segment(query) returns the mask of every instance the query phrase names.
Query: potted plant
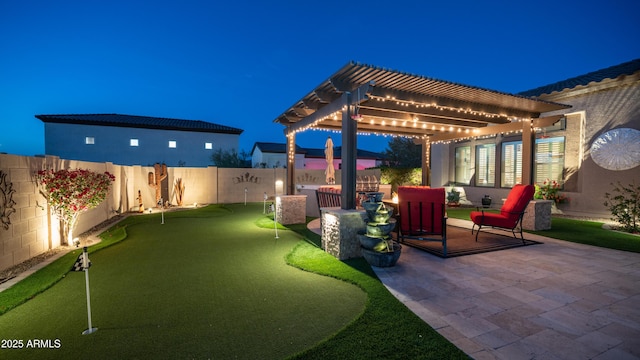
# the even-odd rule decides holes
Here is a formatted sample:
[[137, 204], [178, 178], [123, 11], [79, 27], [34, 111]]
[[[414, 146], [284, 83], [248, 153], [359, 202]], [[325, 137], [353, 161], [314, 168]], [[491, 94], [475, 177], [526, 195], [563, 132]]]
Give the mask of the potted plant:
[[447, 192], [447, 205], [450, 206], [459, 206], [460, 204], [460, 192], [456, 190], [452, 187], [451, 190]]
[[553, 201], [552, 206], [552, 214], [562, 213], [562, 211], [557, 208], [557, 205], [566, 202], [570, 199], [560, 192], [562, 185], [555, 180], [546, 179], [541, 185], [537, 184], [534, 185], [535, 187], [534, 199], [550, 200]]
[[484, 196], [481, 200], [481, 201], [483, 208], [489, 208], [492, 202], [492, 198], [488, 195], [484, 195]]

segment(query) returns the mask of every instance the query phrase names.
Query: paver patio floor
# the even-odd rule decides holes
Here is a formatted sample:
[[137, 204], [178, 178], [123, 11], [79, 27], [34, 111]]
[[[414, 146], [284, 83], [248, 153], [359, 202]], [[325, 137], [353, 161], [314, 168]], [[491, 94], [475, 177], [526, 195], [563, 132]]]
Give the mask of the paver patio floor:
[[[526, 234], [525, 238], [544, 242], [539, 245], [446, 259], [406, 246], [396, 266], [389, 268], [374, 268], [381, 280], [394, 295], [431, 326], [474, 359], [640, 359], [640, 254], [595, 247]], [[450, 218], [451, 225], [470, 227], [470, 222]]]

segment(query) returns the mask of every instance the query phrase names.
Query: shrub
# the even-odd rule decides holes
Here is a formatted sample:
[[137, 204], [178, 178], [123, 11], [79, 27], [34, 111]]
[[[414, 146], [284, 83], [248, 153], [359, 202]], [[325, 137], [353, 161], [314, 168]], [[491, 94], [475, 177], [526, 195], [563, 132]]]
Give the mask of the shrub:
[[636, 186], [635, 183], [625, 187], [619, 181], [617, 184], [611, 183], [613, 187], [612, 194], [606, 192], [604, 205], [607, 206], [612, 215], [612, 220], [616, 221], [621, 224], [624, 231], [632, 233], [636, 233], [640, 232], [640, 186]]
[[420, 168], [402, 168], [380, 167], [381, 175], [380, 184], [392, 184], [392, 191], [397, 191], [398, 186], [407, 185], [420, 185], [422, 181], [422, 173]]
[[535, 184], [535, 190], [534, 197], [535, 199], [552, 200], [557, 204], [562, 203], [569, 200], [566, 196], [560, 193], [561, 186], [556, 180], [552, 180], [546, 179], [542, 185]]

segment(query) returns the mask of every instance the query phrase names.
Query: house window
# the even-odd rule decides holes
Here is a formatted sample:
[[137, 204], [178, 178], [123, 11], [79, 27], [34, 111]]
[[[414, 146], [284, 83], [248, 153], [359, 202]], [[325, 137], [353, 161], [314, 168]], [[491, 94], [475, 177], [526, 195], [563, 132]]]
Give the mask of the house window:
[[542, 184], [546, 179], [555, 180], [561, 183], [563, 179], [564, 159], [565, 141], [564, 137], [555, 137], [551, 138], [542, 138], [536, 140], [535, 153], [534, 183]]
[[205, 145], [205, 149], [210, 150], [212, 149], [212, 143], [210, 142], [206, 142]]
[[85, 137], [85, 144], [95, 144], [95, 140], [94, 137]]
[[501, 180], [501, 187], [505, 187], [509, 188], [514, 186], [516, 184], [522, 183], [522, 141], [517, 141], [515, 142], [506, 142], [502, 144]]
[[139, 140], [137, 139], [132, 138], [131, 140], [130, 138], [130, 146], [135, 147], [139, 146]]
[[471, 157], [470, 146], [464, 146], [460, 147], [455, 147], [455, 183], [461, 185], [469, 185], [471, 177], [472, 172]]
[[493, 187], [495, 184], [495, 144], [476, 145], [476, 185], [479, 186]]
[[168, 143], [169, 148], [176, 148], [177, 146], [177, 142], [172, 140], [173, 141], [169, 141], [169, 145]]

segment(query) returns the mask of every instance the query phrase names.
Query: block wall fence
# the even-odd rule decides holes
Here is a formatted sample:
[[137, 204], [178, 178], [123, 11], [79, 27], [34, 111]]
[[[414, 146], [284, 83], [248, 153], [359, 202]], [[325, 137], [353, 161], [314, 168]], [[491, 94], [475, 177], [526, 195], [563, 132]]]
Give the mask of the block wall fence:
[[[107, 199], [98, 207], [80, 215], [74, 234], [81, 234], [118, 214], [137, 211], [139, 207], [138, 194], [139, 190], [145, 208], [155, 207], [155, 189], [148, 184], [148, 174], [155, 171], [153, 166], [131, 166], [60, 159], [54, 156], [32, 157], [7, 154], [0, 154], [0, 175], [4, 175], [5, 181], [0, 183], [0, 192], [7, 195], [0, 197], [0, 215], [2, 219], [0, 226], [0, 271], [8, 268], [61, 245], [59, 223], [55, 215], [51, 215], [44, 197], [34, 182], [34, 174], [40, 169], [86, 169], [98, 172], [109, 172], [116, 177]], [[287, 185], [286, 169], [226, 168], [208, 167], [204, 168], [168, 167], [167, 179], [171, 204], [176, 205], [174, 186], [178, 178], [182, 180], [184, 187], [183, 206], [232, 203], [245, 202], [245, 193], [247, 202], [263, 202], [265, 192], [270, 198], [284, 193]], [[324, 171], [296, 169], [296, 185], [325, 185]], [[375, 170], [365, 170], [357, 174], [376, 174]], [[276, 187], [276, 180], [283, 181], [282, 187]], [[339, 169], [336, 173], [336, 180], [340, 179]]]

